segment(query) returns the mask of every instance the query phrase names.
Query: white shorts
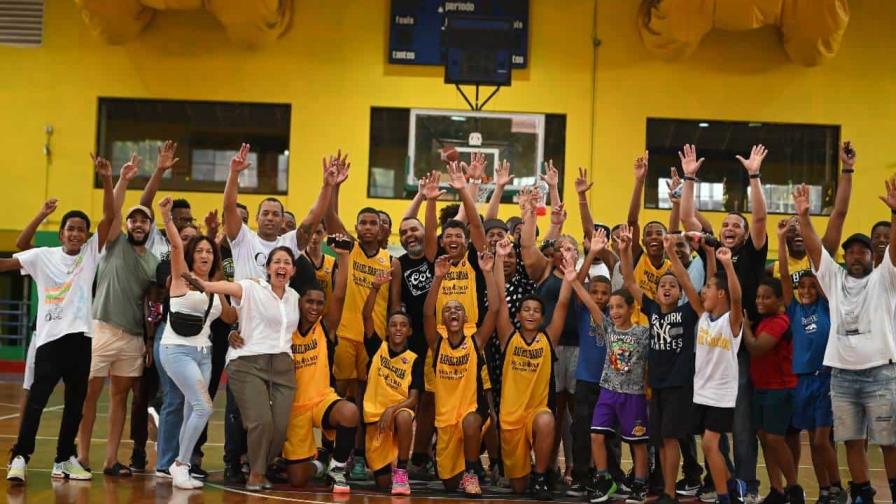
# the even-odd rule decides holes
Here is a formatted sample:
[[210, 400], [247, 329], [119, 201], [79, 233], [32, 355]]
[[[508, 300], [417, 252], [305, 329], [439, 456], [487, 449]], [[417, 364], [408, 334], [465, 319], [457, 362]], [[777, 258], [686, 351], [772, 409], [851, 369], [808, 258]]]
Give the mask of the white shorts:
[[574, 393], [576, 380], [575, 377], [579, 351], [579, 346], [568, 346], [558, 345], [555, 349], [557, 359], [554, 364], [555, 392], [565, 392]]
[[33, 333], [26, 352], [26, 357], [24, 377], [22, 388], [29, 391], [34, 380], [34, 364], [36, 349], [36, 332]]

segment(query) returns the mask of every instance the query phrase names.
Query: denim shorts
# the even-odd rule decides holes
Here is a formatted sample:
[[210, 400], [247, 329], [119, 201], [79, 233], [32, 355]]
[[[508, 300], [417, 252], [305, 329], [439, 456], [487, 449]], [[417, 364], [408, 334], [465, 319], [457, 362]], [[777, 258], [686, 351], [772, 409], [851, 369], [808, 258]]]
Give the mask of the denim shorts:
[[868, 434], [869, 442], [883, 446], [896, 446], [896, 364], [886, 364], [868, 369], [858, 370], [832, 369], [831, 394], [834, 419], [834, 431], [835, 441], [863, 440]]

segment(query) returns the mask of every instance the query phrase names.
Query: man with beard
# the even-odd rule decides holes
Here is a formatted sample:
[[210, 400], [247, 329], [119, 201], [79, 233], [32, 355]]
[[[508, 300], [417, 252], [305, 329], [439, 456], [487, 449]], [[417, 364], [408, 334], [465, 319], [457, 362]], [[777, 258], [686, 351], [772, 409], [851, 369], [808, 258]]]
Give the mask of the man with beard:
[[[752, 146], [750, 158], [746, 159], [741, 156], [735, 156], [748, 173], [753, 214], [750, 223], [741, 213], [731, 212], [723, 220], [720, 233], [721, 244], [732, 251], [732, 261], [742, 289], [743, 306], [750, 320], [758, 321], [760, 317], [756, 307], [756, 294], [759, 282], [765, 275], [765, 266], [768, 250], [766, 229], [767, 213], [765, 198], [760, 179], [760, 169], [767, 152], [763, 145]], [[758, 448], [756, 435], [751, 425], [750, 399], [752, 395], [752, 387], [749, 377], [749, 356], [747, 350], [738, 352], [739, 381], [733, 428], [735, 477], [746, 482], [748, 493], [746, 499], [752, 504], [758, 501], [759, 483], [756, 477], [757, 454]], [[684, 178], [681, 202], [681, 222], [686, 231], [702, 231], [702, 227], [696, 216], [696, 205], [694, 200], [696, 175], [705, 158], [698, 159], [694, 145], [685, 145], [683, 152], [679, 152]]]
[[[824, 357], [823, 364], [832, 368], [831, 387], [835, 441], [845, 442], [851, 480], [849, 492], [853, 503], [869, 504], [874, 501], [875, 491], [869, 483], [866, 437], [881, 448], [891, 493], [896, 493], [896, 363], [896, 345], [893, 315], [896, 304], [896, 237], [892, 234], [887, 255], [878, 268], [873, 268], [871, 240], [865, 235], [857, 233], [843, 241], [845, 269], [839, 266], [824, 248], [814, 229], [809, 215], [810, 201], [808, 188], [805, 184], [794, 190], [793, 197], [808, 253], [821, 288], [829, 300], [831, 329]], [[896, 177], [886, 181], [886, 195], [879, 198], [892, 210], [892, 222], [896, 222]]]
[[[144, 299], [154, 280], [159, 259], [145, 247], [152, 223], [152, 211], [141, 204], [130, 208], [124, 216], [126, 221], [126, 234], [121, 233], [121, 212], [128, 183], [137, 173], [141, 160], [134, 154], [122, 168], [119, 180], [114, 189], [114, 220], [110, 229], [105, 253], [98, 270], [95, 296], [92, 311], [93, 320], [91, 362], [87, 394], [83, 409], [83, 418], [79, 427], [78, 458], [82, 466], [88, 467], [92, 435], [97, 403], [107, 377], [111, 377], [108, 435], [103, 470], [104, 474], [115, 476], [130, 476], [131, 470], [116, 461], [125, 419], [128, 394], [136, 380], [143, 375], [146, 349], [144, 339]], [[109, 163], [97, 157], [97, 164]]]

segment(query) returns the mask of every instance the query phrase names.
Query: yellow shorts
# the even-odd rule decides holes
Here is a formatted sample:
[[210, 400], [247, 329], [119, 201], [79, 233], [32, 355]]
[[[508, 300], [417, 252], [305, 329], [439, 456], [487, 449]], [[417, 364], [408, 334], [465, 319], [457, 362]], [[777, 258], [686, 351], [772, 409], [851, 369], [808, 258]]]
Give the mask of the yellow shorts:
[[[439, 478], [443, 480], [451, 479], [461, 473], [465, 466], [463, 430], [462, 421], [442, 427], [436, 427], [436, 446], [435, 451], [436, 471]], [[469, 412], [480, 416], [483, 421], [480, 440], [488, 425], [488, 417], [477, 411]]]
[[363, 342], [349, 339], [341, 338], [336, 346], [334, 360], [333, 373], [336, 380], [353, 380], [366, 381], [368, 359]]
[[[394, 431], [394, 425], [392, 431], [380, 431], [378, 422], [366, 424], [365, 443], [365, 452], [367, 465], [372, 471], [376, 471], [390, 465], [398, 457], [398, 446]], [[406, 408], [401, 408], [395, 413], [408, 412], [414, 419], [414, 412]]]
[[424, 368], [424, 388], [426, 392], [434, 392], [435, 378], [434, 368], [433, 361], [433, 353], [430, 348], [426, 353]]
[[501, 451], [505, 477], [509, 479], [523, 478], [531, 473], [531, 458], [533, 435], [533, 428], [534, 418], [542, 412], [550, 412], [549, 408], [540, 408], [529, 413], [526, 420], [525, 426], [514, 429], [500, 429]]
[[335, 439], [335, 431], [322, 429], [323, 417], [330, 405], [337, 401], [342, 400], [332, 389], [325, 397], [312, 406], [306, 406], [299, 408], [293, 408], [287, 429], [287, 437], [282, 450], [284, 458], [288, 461], [298, 461], [312, 458], [316, 454], [317, 448], [312, 428], [321, 428], [322, 435], [331, 440]]

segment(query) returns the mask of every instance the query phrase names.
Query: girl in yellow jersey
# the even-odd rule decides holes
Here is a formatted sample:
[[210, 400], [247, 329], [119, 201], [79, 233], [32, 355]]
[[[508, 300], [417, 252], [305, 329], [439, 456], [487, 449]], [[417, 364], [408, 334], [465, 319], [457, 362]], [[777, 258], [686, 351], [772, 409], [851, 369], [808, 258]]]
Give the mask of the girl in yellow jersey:
[[489, 308], [483, 322], [473, 335], [467, 335], [463, 329], [468, 320], [464, 305], [457, 301], [449, 301], [441, 309], [441, 325], [436, 323], [436, 301], [441, 283], [450, 267], [450, 260], [446, 255], [436, 259], [434, 280], [424, 305], [424, 328], [427, 342], [433, 353], [434, 379], [434, 391], [436, 407], [435, 423], [437, 431], [436, 458], [438, 475], [447, 490], [452, 491], [460, 486], [468, 498], [481, 495], [478, 477], [475, 470], [479, 455], [482, 425], [488, 414], [488, 407], [484, 398], [482, 377], [484, 364], [479, 349], [494, 331], [495, 316], [499, 305], [493, 273], [494, 256], [482, 252], [478, 256], [479, 265], [485, 276]]
[[511, 320], [504, 294], [504, 271], [500, 265], [512, 250], [511, 242], [505, 239], [496, 245], [499, 267], [494, 268], [495, 282], [498, 287], [498, 298], [501, 305], [496, 321], [497, 333], [501, 347], [502, 371], [501, 407], [499, 415], [501, 446], [505, 475], [510, 481], [514, 493], [524, 493], [528, 487], [531, 464], [530, 454], [535, 447], [535, 470], [533, 490], [538, 500], [551, 500], [551, 494], [545, 473], [553, 451], [555, 422], [553, 414], [555, 389], [553, 368], [554, 346], [558, 344], [565, 322], [571, 294], [571, 282], [578, 282], [572, 255], [566, 255], [563, 260], [564, 279], [550, 324], [544, 327], [544, 303], [538, 296], [530, 295], [525, 297], [517, 314], [520, 330], [516, 330]]
[[[339, 397], [333, 388], [333, 378], [330, 370], [337, 340], [335, 333], [343, 310], [348, 272], [349, 250], [333, 249], [338, 255], [338, 266], [332, 298], [327, 300], [323, 291], [319, 286], [310, 287], [302, 294], [300, 302], [300, 321], [297, 329], [292, 335], [292, 350], [297, 386], [287, 431], [287, 438], [282, 450], [283, 456], [287, 461], [287, 470], [290, 486], [304, 487], [312, 477], [323, 474], [323, 466], [314, 459], [316, 447], [312, 429], [318, 427], [325, 437], [335, 441], [335, 448], [327, 473], [334, 493], [349, 493], [350, 489], [345, 478], [345, 464], [353, 448], [360, 414], [356, 405]], [[326, 304], [327, 314], [322, 316]]]
[[369, 359], [367, 382], [363, 405], [365, 432], [366, 462], [373, 471], [377, 486], [382, 489], [391, 489], [391, 495], [410, 495], [407, 468], [413, 436], [414, 410], [423, 387], [423, 375], [424, 359], [408, 349], [408, 339], [412, 331], [411, 321], [407, 313], [400, 311], [392, 312], [388, 318], [386, 341], [376, 332], [373, 315], [378, 290], [391, 281], [391, 270], [375, 278], [363, 310], [365, 345]]

